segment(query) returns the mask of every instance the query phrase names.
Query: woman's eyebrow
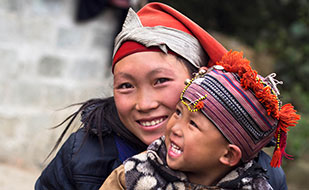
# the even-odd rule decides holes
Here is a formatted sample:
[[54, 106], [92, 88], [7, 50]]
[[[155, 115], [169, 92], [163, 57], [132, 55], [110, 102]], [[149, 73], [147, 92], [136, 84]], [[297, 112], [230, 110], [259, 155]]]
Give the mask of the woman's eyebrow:
[[114, 75], [114, 80], [118, 80], [116, 79], [121, 78], [129, 79], [133, 80], [134, 78], [132, 75], [124, 72], [120, 72]]
[[147, 76], [149, 76], [162, 73], [166, 74], [170, 76], [175, 76], [175, 72], [174, 72], [170, 69], [162, 68], [158, 68], [156, 69], [155, 69], [148, 73]]

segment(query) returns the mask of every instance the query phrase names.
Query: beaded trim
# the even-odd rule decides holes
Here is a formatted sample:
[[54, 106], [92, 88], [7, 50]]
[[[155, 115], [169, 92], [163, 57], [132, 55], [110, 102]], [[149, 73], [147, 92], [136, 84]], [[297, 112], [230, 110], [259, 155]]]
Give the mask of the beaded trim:
[[[192, 81], [196, 79], [196, 78], [200, 76], [201, 75], [197, 75], [189, 81], [186, 81], [186, 86], [182, 92], [180, 98], [182, 103], [187, 107], [190, 112], [196, 112], [204, 107], [204, 102], [201, 101], [205, 99], [206, 99], [207, 95], [207, 94], [188, 104], [189, 103], [185, 102], [183, 96], [188, 87], [192, 84]], [[193, 110], [191, 107], [192, 103], [193, 105]], [[204, 72], [203, 70], [202, 72]]]

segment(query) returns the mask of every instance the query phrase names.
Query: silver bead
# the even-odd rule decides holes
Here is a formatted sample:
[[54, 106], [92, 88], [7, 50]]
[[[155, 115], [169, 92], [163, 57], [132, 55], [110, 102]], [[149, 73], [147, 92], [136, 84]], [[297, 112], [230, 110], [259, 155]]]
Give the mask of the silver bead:
[[206, 73], [206, 70], [202, 69], [200, 70], [199, 71], [199, 75], [202, 75]]
[[217, 70], [224, 70], [224, 67], [220, 65], [214, 65], [213, 68]]
[[186, 85], [190, 84], [191, 80], [190, 79], [186, 79], [184, 83], [186, 84], [184, 85]]

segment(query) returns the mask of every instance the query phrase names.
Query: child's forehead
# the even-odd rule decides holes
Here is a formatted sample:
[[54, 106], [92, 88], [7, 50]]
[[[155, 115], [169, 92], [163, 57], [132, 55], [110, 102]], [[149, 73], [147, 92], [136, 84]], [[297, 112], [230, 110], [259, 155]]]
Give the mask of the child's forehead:
[[193, 104], [192, 106], [188, 100], [182, 100], [184, 101], [179, 101], [179, 104], [178, 102], [177, 106], [182, 109], [183, 112], [187, 112], [189, 117], [192, 118], [207, 118], [205, 119], [209, 120], [201, 111], [201, 110], [194, 112], [190, 111], [188, 107], [189, 105], [192, 109], [194, 108]]

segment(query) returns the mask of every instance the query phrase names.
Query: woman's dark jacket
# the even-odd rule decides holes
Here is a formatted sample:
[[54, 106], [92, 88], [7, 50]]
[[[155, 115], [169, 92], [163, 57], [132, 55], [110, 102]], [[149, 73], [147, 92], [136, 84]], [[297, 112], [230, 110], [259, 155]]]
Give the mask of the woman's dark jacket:
[[[125, 153], [126, 151], [121, 151], [119, 155], [119, 138], [113, 130], [104, 130], [111, 128], [105, 121], [100, 129], [104, 131], [101, 138], [102, 139], [103, 149], [96, 133], [90, 131], [89, 136], [84, 127], [80, 129], [69, 137], [58, 152], [56, 156], [43, 171], [41, 175], [36, 182], [35, 186], [35, 190], [51, 190], [55, 189], [64, 190], [97, 190], [113, 170], [119, 166], [125, 158], [130, 157], [132, 153]], [[285, 175], [281, 168], [271, 168], [269, 163], [271, 159], [267, 154], [261, 151], [259, 155], [258, 162], [264, 169], [266, 169], [269, 176], [269, 182], [275, 190], [287, 190]], [[126, 147], [121, 147], [125, 150], [128, 148], [137, 147], [131, 141], [121, 140]], [[135, 148], [137, 154], [143, 150], [142, 149]]]

